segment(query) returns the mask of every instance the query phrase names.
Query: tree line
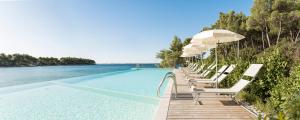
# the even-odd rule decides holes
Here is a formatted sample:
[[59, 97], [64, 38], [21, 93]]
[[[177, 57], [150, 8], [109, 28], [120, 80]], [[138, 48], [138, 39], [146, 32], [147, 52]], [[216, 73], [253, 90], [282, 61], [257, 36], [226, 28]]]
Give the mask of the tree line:
[[1, 55], [0, 53], [0, 67], [11, 67], [30, 66], [42, 66], [61, 65], [91, 65], [96, 64], [94, 60], [81, 58], [71, 57], [63, 57], [59, 59], [58, 58], [50, 57], [38, 57], [38, 58], [25, 54], [6, 54], [2, 53]]
[[[220, 12], [218, 20], [211, 26], [202, 28], [200, 31], [208, 30], [213, 29], [225, 29], [244, 35], [246, 38], [239, 43], [241, 48], [251, 47], [261, 51], [273, 45], [277, 45], [281, 40], [288, 40], [295, 43], [299, 41], [300, 29], [300, 0], [254, 0], [254, 4], [251, 9], [251, 13], [250, 16], [246, 16], [242, 11], [238, 13], [234, 11], [230, 11], [227, 13]], [[163, 67], [173, 67], [177, 64], [183, 64], [183, 60], [180, 57], [182, 47], [188, 44], [191, 38], [186, 38], [183, 43], [176, 35], [170, 45], [170, 48], [161, 50], [158, 52], [156, 57], [162, 60], [160, 66]], [[228, 54], [233, 47], [236, 47], [236, 44], [230, 43], [225, 45], [221, 46], [222, 54]]]
[[235, 11], [231, 11], [227, 13], [219, 13], [219, 19], [211, 27], [207, 27], [202, 30], [213, 29], [225, 29], [233, 31], [243, 35], [246, 37], [245, 40], [241, 41], [242, 47], [246, 47], [251, 46], [254, 48], [262, 50], [269, 47], [273, 45], [277, 45], [281, 40], [286, 39], [290, 41], [295, 43], [295, 42], [299, 41], [300, 27], [300, 0], [255, 0], [252, 9], [251, 7], [251, 12], [250, 16], [246, 16], [243, 12], [237, 13]]

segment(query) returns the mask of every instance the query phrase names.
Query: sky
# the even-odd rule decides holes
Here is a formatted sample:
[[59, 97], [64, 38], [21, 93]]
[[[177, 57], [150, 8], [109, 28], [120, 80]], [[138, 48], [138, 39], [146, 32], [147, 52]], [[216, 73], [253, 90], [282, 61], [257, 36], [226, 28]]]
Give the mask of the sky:
[[13, 53], [22, 53], [31, 55], [37, 57], [61, 57], [66, 56], [87, 58], [95, 60], [98, 63], [156, 63], [161, 61], [155, 57], [159, 50], [168, 48], [171, 41], [175, 35], [179, 37], [183, 40], [188, 37], [190, 37], [197, 33], [204, 27], [213, 24], [218, 18], [219, 12], [227, 12], [231, 10], [244, 13], [249, 16], [253, 0], [0, 0], [0, 53], [12, 54]]

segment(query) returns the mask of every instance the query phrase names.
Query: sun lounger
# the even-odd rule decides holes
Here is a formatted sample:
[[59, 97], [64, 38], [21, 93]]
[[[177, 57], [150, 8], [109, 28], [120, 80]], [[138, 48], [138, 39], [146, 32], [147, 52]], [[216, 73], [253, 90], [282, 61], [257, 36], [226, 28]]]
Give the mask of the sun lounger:
[[189, 74], [185, 75], [187, 76], [187, 79], [196, 78], [205, 78], [211, 71], [215, 69], [217, 65], [213, 63], [214, 64], [212, 64], [208, 67], [206, 67], [208, 68], [201, 73], [195, 74]]
[[[194, 101], [199, 101], [199, 100], [201, 93], [212, 93], [225, 94], [229, 94], [234, 100], [234, 96], [242, 90], [252, 81], [253, 81], [259, 71], [263, 65], [264, 64], [251, 64], [247, 70], [244, 73], [240, 80], [234, 85], [230, 88], [218, 88], [220, 89], [212, 88], [199, 88], [192, 86], [192, 93]], [[253, 78], [250, 80], [243, 79], [244, 75], [245, 76], [247, 76]]]
[[189, 79], [189, 85], [191, 86], [192, 84], [203, 83], [208, 83], [214, 85], [218, 82], [219, 83], [224, 80], [227, 76], [229, 74], [234, 70], [235, 66], [236, 65], [230, 65], [229, 67], [226, 65], [222, 66], [218, 71], [218, 73], [217, 73], [210, 78], [208, 79]]

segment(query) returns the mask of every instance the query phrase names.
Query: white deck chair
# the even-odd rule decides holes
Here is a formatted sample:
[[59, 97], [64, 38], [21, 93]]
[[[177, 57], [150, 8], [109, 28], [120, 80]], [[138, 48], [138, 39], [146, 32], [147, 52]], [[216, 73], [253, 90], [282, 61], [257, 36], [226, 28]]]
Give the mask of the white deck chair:
[[208, 67], [206, 67], [208, 68], [201, 73], [197, 74], [189, 74], [187, 75], [187, 79], [196, 78], [203, 78], [207, 76], [211, 71], [215, 69], [217, 65], [213, 63], [214, 64], [212, 64]]
[[[213, 68], [215, 64], [214, 63], [210, 65], [201, 73], [191, 73], [188, 75], [198, 75], [204, 73], [205, 73], [209, 70], [207, 69], [211, 69], [212, 66]], [[203, 68], [201, 69], [203, 69], [205, 65], [203, 65]]]
[[181, 69], [183, 73], [185, 73], [189, 71], [193, 71], [196, 67], [197, 69], [197, 64], [195, 63], [191, 63], [190, 66], [186, 67]]
[[184, 74], [195, 74], [200, 73], [203, 69], [205, 65], [203, 63], [201, 66], [196, 69], [198, 70], [188, 72]]
[[[184, 74], [184, 75], [189, 73], [198, 71], [199, 67], [199, 65], [195, 63], [194, 64], [196, 65], [192, 66], [194, 67], [188, 68], [182, 71]], [[201, 66], [200, 65], [200, 67], [201, 67]]]
[[191, 63], [190, 66], [189, 66], [186, 68], [193, 69], [191, 68], [195, 67], [196, 64], [195, 63]]
[[182, 70], [187, 69], [188, 69], [194, 64], [192, 63], [189, 64], [185, 67], [180, 67], [180, 70], [184, 71]]
[[188, 67], [190, 67], [194, 64], [192, 63], [187, 66]]
[[[218, 70], [218, 74], [213, 75], [211, 78], [207, 79], [190, 79], [189, 82], [189, 86], [193, 85], [191, 84], [204, 83], [208, 83], [213, 85], [218, 82], [219, 83], [223, 81], [227, 76], [229, 74], [234, 70], [235, 66], [236, 65], [230, 65], [228, 68], [227, 65], [225, 65], [223, 66]], [[218, 80], [217, 78], [218, 76]]]
[[187, 69], [191, 69], [195, 64], [194, 63], [190, 63], [190, 65], [189, 63], [187, 67], [183, 67], [180, 69], [184, 70]]
[[[234, 100], [235, 95], [238, 93], [243, 89], [252, 81], [253, 81], [259, 71], [263, 65], [264, 64], [251, 64], [247, 70], [244, 73], [240, 80], [230, 88], [222, 88], [218, 89], [214, 88], [203, 88], [203, 89], [192, 87], [192, 93], [194, 101], [199, 101], [200, 94], [203, 93], [216, 93], [229, 94]], [[252, 79], [250, 80], [246, 80], [242, 78], [245, 76], [252, 77]]]
[[197, 64], [195, 63], [191, 63], [191, 66], [189, 67], [190, 69], [194, 68]]
[[195, 63], [194, 64], [191, 68], [185, 70], [184, 72], [189, 72], [196, 71], [199, 65]]

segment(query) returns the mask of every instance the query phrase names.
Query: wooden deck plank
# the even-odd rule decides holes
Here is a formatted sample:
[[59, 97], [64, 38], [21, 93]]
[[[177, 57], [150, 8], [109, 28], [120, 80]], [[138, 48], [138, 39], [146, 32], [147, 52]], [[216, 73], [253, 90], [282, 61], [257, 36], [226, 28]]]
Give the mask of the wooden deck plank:
[[[230, 97], [224, 95], [208, 94], [202, 94], [200, 99], [202, 103], [195, 103], [192, 98], [191, 91], [187, 84], [187, 82], [184, 78], [182, 73], [178, 70], [175, 70], [178, 87], [178, 94], [176, 99], [173, 94], [172, 97], [170, 101], [168, 109], [167, 118], [169, 120], [179, 120], [185, 119], [189, 120], [196, 119], [221, 120], [249, 120], [256, 119], [256, 117], [252, 114], [233, 101], [232, 101]], [[200, 87], [210, 87], [206, 84], [199, 84]]]

